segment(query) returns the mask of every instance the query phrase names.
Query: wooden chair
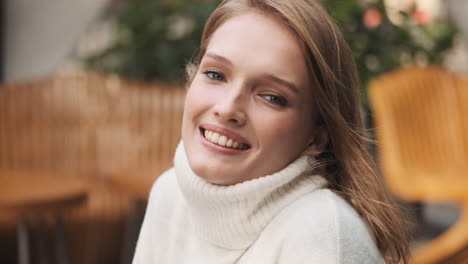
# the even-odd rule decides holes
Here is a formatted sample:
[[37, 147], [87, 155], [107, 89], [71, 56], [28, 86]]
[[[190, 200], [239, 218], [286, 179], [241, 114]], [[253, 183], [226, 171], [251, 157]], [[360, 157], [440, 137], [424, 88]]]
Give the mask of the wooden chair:
[[[64, 216], [65, 236], [74, 238], [68, 248], [72, 264], [117, 263], [123, 236], [123, 231], [129, 210], [131, 199], [115, 190], [109, 183], [111, 175], [124, 171], [137, 171], [147, 169], [154, 172], [153, 180], [171, 165], [176, 146], [180, 139], [180, 129], [185, 91], [183, 87], [121, 81], [117, 78], [89, 73], [81, 73], [64, 76], [55, 75], [44, 79], [0, 86], [0, 170], [22, 170], [26, 169], [51, 171], [78, 174], [92, 182], [85, 207], [67, 212]], [[14, 230], [14, 220], [0, 216], [0, 229]], [[143, 177], [136, 172], [132, 177]]]
[[390, 188], [400, 198], [410, 201], [432, 201], [458, 204], [461, 208], [461, 216], [456, 223], [444, 233], [415, 251], [412, 258], [413, 263], [451, 263], [445, 261], [455, 255], [460, 259], [468, 260], [468, 80], [438, 68], [436, 67], [403, 69], [386, 75], [371, 82], [369, 92], [375, 118], [380, 158], [384, 177]]

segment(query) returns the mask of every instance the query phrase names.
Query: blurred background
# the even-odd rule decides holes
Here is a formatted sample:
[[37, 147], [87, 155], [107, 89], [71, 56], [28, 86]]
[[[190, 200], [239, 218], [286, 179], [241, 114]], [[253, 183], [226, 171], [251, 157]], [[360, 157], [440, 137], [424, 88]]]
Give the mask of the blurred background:
[[[130, 263], [148, 192], [158, 175], [171, 166], [173, 153], [180, 137], [180, 122], [183, 109], [185, 73], [184, 66], [196, 53], [204, 22], [220, 1], [214, 0], [0, 0], [0, 263]], [[375, 131], [372, 106], [368, 91], [370, 82], [392, 72], [416, 67], [425, 68], [435, 67], [465, 79], [468, 73], [468, 0], [325, 0], [324, 3], [342, 30], [353, 51], [360, 72], [363, 109], [369, 129]], [[413, 234], [412, 248], [418, 248], [445, 231], [459, 219], [462, 211], [456, 202], [406, 199], [397, 195], [408, 216]], [[378, 161], [380, 151], [377, 145], [373, 150]]]

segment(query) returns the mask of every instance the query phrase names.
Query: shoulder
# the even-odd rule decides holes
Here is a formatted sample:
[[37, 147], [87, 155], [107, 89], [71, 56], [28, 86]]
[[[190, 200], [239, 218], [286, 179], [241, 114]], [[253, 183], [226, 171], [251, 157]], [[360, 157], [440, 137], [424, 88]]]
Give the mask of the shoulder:
[[[284, 209], [272, 222], [273, 227], [282, 237], [282, 253], [287, 259], [294, 258], [310, 258], [315, 259], [321, 263], [382, 263], [380, 254], [371, 235], [365, 223], [351, 206], [339, 196], [327, 189], [320, 189], [303, 197]], [[296, 263], [303, 263], [299, 261]]]
[[174, 229], [171, 224], [182, 218], [176, 209], [176, 208], [180, 207], [180, 199], [178, 196], [174, 169], [170, 169], [159, 176], [153, 185], [150, 193], [145, 215], [141, 228], [134, 257], [133, 263], [148, 263], [148, 261], [158, 256], [164, 256], [164, 247], [155, 247], [155, 245], [162, 243], [168, 244], [171, 239]]
[[154, 184], [151, 190], [146, 210], [144, 223], [149, 222], [153, 227], [150, 228], [162, 227], [166, 227], [168, 222], [174, 222], [180, 219], [180, 215], [184, 212], [185, 202], [179, 189], [176, 179], [174, 169], [169, 169], [160, 176]]
[[334, 220], [334, 229], [336, 229], [337, 252], [339, 255], [342, 264], [346, 259], [346, 263], [385, 263], [377, 247], [374, 239], [369, 228], [365, 222], [354, 209], [351, 205], [350, 205], [341, 197], [329, 190], [326, 190], [327, 194], [326, 195], [330, 205], [333, 209], [330, 213], [329, 218]]
[[175, 170], [174, 168], [170, 168], [159, 176], [152, 186], [150, 193], [150, 201], [152, 197], [157, 196], [162, 192], [167, 189], [172, 187], [176, 187], [176, 183]]
[[171, 168], [160, 175], [153, 185], [150, 192], [149, 196], [148, 205], [149, 208], [159, 206], [166, 206], [175, 202], [174, 199], [176, 199], [179, 194], [179, 191], [176, 179], [175, 173], [175, 169]]
[[328, 189], [322, 189], [311, 193], [299, 199], [284, 209], [277, 217], [279, 221], [283, 222], [288, 227], [294, 228], [294, 224], [304, 224], [303, 230], [310, 232], [318, 232], [322, 231], [316, 227], [323, 227], [329, 229], [337, 229], [327, 231], [345, 232], [348, 230], [343, 227], [349, 227], [358, 228], [367, 233], [364, 223], [352, 207], [340, 197]]

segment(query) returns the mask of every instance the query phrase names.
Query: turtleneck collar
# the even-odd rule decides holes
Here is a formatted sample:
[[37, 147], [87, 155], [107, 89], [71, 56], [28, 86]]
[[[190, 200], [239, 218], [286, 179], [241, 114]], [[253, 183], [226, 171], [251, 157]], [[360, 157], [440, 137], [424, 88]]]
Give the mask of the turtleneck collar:
[[280, 171], [274, 174], [228, 186], [220, 186], [209, 183], [197, 175], [191, 170], [182, 141], [177, 148], [174, 161], [177, 180], [182, 193], [186, 200], [190, 211], [190, 221], [194, 222], [198, 235], [203, 239], [219, 247], [230, 249], [243, 249], [248, 247], [253, 243], [276, 214], [285, 207], [301, 197], [327, 185], [326, 179], [318, 175], [312, 175], [308, 156], [302, 156]]

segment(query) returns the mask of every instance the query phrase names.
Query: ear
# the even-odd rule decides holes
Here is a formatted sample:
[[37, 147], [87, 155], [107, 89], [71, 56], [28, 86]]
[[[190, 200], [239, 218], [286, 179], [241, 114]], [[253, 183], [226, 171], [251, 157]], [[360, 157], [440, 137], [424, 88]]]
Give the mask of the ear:
[[324, 151], [329, 141], [329, 135], [326, 128], [323, 125], [318, 127], [315, 131], [315, 132], [311, 137], [309, 141], [308, 147], [306, 149], [303, 153], [305, 155], [313, 156], [319, 153]]

